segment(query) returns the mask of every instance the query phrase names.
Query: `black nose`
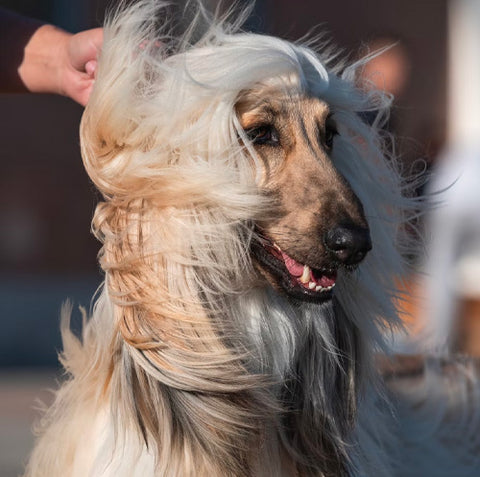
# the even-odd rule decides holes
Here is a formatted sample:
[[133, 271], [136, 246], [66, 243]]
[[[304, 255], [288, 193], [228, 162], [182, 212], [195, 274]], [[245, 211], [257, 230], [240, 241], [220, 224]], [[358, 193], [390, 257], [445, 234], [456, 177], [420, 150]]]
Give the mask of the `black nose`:
[[355, 226], [338, 226], [326, 232], [324, 239], [325, 246], [329, 252], [336, 260], [345, 265], [355, 265], [362, 261], [366, 254], [371, 250], [372, 246], [369, 229]]

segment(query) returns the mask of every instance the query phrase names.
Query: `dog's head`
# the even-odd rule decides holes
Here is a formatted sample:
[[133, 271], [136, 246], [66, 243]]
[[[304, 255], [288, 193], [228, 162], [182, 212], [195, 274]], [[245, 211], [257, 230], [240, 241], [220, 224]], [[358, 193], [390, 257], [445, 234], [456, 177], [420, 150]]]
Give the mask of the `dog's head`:
[[254, 153], [259, 159], [262, 172], [261, 188], [272, 200], [276, 210], [267, 220], [258, 220], [256, 224], [258, 237], [252, 244], [252, 249], [258, 269], [274, 287], [284, 290], [294, 298], [313, 301], [322, 301], [331, 298], [339, 267], [352, 269], [359, 264], [371, 248], [370, 234], [361, 203], [346, 180], [336, 169], [331, 157], [339, 132], [335, 117], [335, 110], [324, 100], [299, 89], [269, 88], [264, 87], [249, 92], [243, 96], [236, 106], [241, 125]]

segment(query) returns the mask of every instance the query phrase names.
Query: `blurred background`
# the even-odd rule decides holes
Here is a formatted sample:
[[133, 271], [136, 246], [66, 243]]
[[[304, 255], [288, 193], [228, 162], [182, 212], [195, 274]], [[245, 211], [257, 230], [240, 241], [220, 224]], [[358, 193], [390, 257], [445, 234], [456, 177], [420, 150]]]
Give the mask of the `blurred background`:
[[[480, 223], [480, 174], [477, 163], [477, 143], [480, 138], [480, 54], [480, 2], [476, 0], [338, 0], [334, 2], [319, 0], [258, 0], [248, 28], [294, 40], [310, 32], [324, 32], [353, 60], [386, 45], [394, 45], [389, 51], [373, 60], [363, 71], [364, 78], [395, 96], [394, 106], [388, 127], [397, 137], [397, 148], [407, 174], [427, 169], [435, 173], [423, 190], [434, 191], [455, 183], [448, 193], [433, 200], [443, 204], [418, 225], [427, 227], [427, 254], [414, 264], [418, 272], [407, 278], [404, 287], [416, 297], [403, 302], [406, 324], [421, 341], [425, 329], [435, 330], [431, 348], [446, 344], [455, 350], [477, 354], [480, 347], [479, 331], [480, 313], [477, 299], [480, 294], [479, 249]], [[35, 415], [34, 402], [37, 396], [48, 402], [50, 395], [42, 390], [53, 384], [58, 371], [57, 353], [61, 348], [59, 332], [59, 309], [66, 298], [86, 307], [102, 278], [96, 259], [99, 245], [90, 233], [90, 222], [98, 197], [81, 164], [78, 131], [82, 108], [69, 99], [47, 95], [5, 95], [0, 95], [0, 168], [0, 357], [0, 477], [10, 477], [19, 474], [32, 442], [30, 428]], [[101, 25], [109, 0], [0, 0], [0, 6], [52, 23], [73, 32]], [[411, 350], [416, 342], [399, 335], [394, 342], [400, 351]]]

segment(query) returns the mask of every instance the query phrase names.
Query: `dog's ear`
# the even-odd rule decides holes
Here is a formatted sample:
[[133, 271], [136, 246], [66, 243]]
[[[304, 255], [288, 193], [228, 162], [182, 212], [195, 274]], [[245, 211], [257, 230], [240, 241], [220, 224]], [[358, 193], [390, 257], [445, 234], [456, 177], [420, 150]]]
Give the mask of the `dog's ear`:
[[106, 45], [107, 51], [102, 54], [99, 73], [94, 90], [82, 118], [80, 133], [81, 148], [83, 161], [89, 176], [104, 195], [110, 196], [127, 191], [125, 180], [129, 178], [127, 171], [131, 161], [131, 150], [142, 151], [146, 150], [150, 136], [149, 131], [144, 131], [140, 134], [136, 134], [142, 119], [140, 113], [137, 113], [139, 95], [135, 90], [141, 80], [141, 71], [134, 77], [127, 69], [125, 58], [116, 52], [113, 60]]
[[124, 2], [120, 3], [119, 10], [110, 14], [104, 29], [104, 38], [94, 87], [82, 119], [80, 134], [83, 160], [88, 173], [103, 194], [109, 196], [124, 192], [129, 188], [124, 182], [129, 180], [129, 167], [133, 167], [130, 151], [147, 151], [151, 142], [153, 120], [145, 124], [145, 119], [152, 112], [148, 110], [149, 99], [155, 94], [154, 87], [159, 84], [159, 66], [167, 55], [167, 51], [170, 47], [165, 38], [166, 33], [167, 13], [165, 3], [143, 1], [125, 8]]

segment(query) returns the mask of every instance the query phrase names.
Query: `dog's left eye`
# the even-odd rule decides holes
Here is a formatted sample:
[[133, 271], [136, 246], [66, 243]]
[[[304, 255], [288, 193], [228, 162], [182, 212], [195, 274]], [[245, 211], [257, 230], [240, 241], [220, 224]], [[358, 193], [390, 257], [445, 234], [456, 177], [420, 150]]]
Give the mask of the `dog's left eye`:
[[335, 121], [330, 117], [328, 117], [325, 124], [325, 140], [324, 138], [325, 145], [328, 149], [332, 149], [335, 135], [338, 135], [338, 132]]
[[280, 144], [278, 132], [272, 125], [265, 125], [261, 126], [247, 130], [246, 131], [247, 136], [253, 144], [258, 145], [265, 145], [276, 146]]

